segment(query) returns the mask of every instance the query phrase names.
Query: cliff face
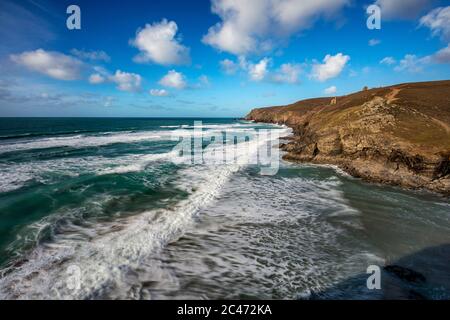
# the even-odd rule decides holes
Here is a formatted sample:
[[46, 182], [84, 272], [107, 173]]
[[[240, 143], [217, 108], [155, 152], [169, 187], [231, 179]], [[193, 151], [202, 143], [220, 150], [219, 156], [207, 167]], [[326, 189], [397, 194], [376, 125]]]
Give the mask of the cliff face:
[[398, 185], [409, 188], [423, 188], [450, 195], [450, 81], [438, 81], [434, 82], [412, 83], [366, 90], [345, 96], [337, 97], [336, 102], [331, 98], [320, 98], [300, 101], [291, 105], [256, 109], [252, 110], [246, 119], [260, 122], [283, 123], [293, 128], [294, 136], [290, 142], [281, 146], [287, 153], [283, 158], [294, 161], [336, 165], [352, 175], [370, 181]]

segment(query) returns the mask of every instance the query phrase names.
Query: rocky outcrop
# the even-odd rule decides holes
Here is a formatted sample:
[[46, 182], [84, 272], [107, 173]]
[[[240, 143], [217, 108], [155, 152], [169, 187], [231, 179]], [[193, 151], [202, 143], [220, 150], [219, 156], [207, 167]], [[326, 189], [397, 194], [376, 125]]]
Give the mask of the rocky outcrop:
[[370, 181], [395, 185], [414, 189], [423, 188], [445, 194], [450, 196], [450, 81], [429, 82], [404, 84], [388, 87], [371, 89], [340, 97], [334, 101], [329, 98], [322, 98], [305, 100], [286, 106], [253, 109], [246, 118], [253, 121], [285, 124], [293, 128], [294, 136], [288, 143], [282, 145], [282, 149], [286, 151], [284, 158], [293, 161], [336, 165], [352, 175]]

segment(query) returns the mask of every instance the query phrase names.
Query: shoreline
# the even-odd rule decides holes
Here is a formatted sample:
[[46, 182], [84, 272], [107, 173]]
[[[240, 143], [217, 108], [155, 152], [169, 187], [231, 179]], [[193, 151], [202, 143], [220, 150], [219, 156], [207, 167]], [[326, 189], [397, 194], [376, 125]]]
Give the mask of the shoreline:
[[[295, 164], [303, 164], [315, 166], [319, 166], [331, 168], [339, 174], [341, 174], [353, 179], [359, 179], [366, 183], [383, 186], [397, 187], [407, 191], [422, 192], [426, 192], [446, 199], [450, 199], [450, 191], [441, 191], [431, 188], [426, 185], [420, 186], [413, 186], [397, 182], [393, 180], [377, 178], [369, 175], [365, 175], [355, 166], [353, 166], [350, 159], [345, 160], [341, 159], [334, 161], [330, 158], [326, 160], [316, 160], [314, 159], [306, 160], [299, 158], [296, 154], [289, 150], [289, 144], [297, 138], [293, 132], [292, 135], [280, 138], [280, 140], [288, 141], [285, 143], [280, 143], [278, 147], [283, 151], [287, 153], [282, 156], [282, 160]], [[292, 129], [294, 128], [286, 124], [268, 122], [264, 122], [245, 119], [247, 121], [252, 121], [256, 123], [269, 123], [287, 126]]]

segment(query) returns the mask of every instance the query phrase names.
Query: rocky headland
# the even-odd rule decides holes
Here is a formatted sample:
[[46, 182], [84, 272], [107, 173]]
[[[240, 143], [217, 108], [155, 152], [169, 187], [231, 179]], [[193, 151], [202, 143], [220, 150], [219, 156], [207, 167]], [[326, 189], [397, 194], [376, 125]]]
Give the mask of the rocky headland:
[[260, 122], [284, 124], [290, 126], [294, 133], [288, 142], [280, 146], [286, 153], [284, 159], [292, 161], [336, 165], [351, 175], [373, 182], [382, 183], [413, 189], [426, 189], [449, 196], [450, 192], [450, 80], [440, 81], [402, 84], [386, 87], [367, 89], [346, 96], [319, 98], [304, 100], [285, 106], [270, 107], [253, 109], [245, 119]]

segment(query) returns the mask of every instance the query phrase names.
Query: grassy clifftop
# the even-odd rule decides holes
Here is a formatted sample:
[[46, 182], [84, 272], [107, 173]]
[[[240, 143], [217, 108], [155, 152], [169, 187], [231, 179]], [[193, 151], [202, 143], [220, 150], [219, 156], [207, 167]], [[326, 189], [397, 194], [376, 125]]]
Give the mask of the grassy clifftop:
[[290, 143], [281, 146], [288, 152], [284, 157], [289, 160], [304, 162], [336, 164], [351, 174], [372, 181], [398, 185], [410, 188], [425, 188], [450, 195], [450, 81], [436, 81], [433, 82], [409, 83], [360, 91], [349, 95], [333, 98], [320, 98], [304, 100], [285, 106], [254, 109], [246, 118], [250, 120], [287, 124], [294, 129], [294, 137]]

